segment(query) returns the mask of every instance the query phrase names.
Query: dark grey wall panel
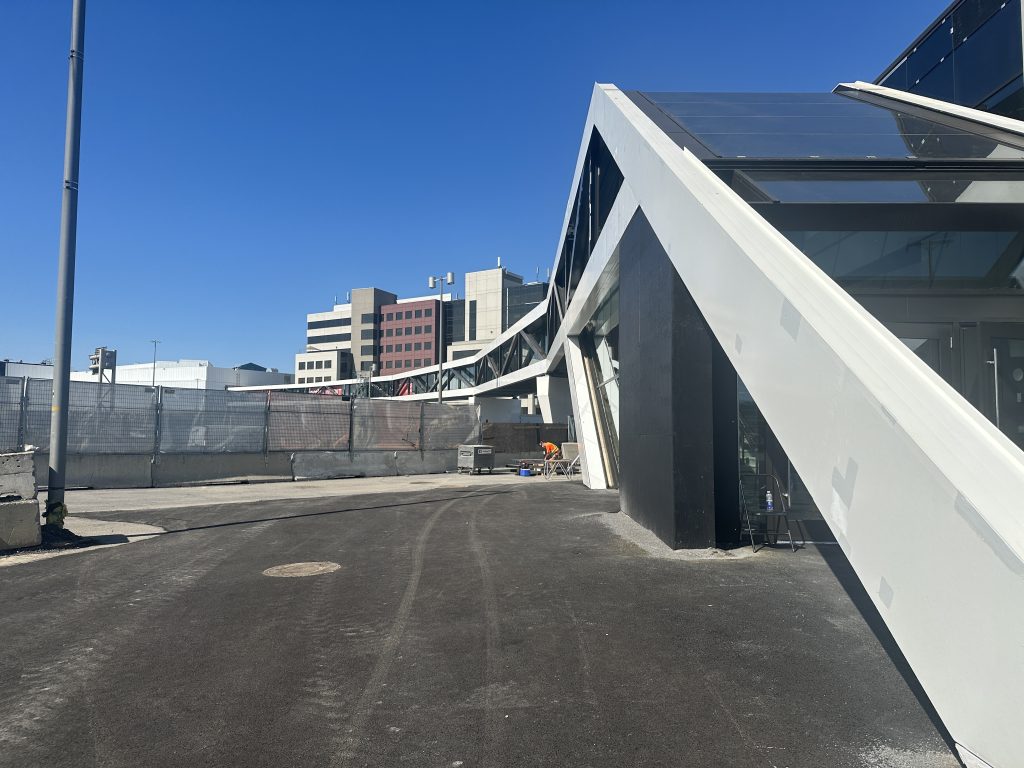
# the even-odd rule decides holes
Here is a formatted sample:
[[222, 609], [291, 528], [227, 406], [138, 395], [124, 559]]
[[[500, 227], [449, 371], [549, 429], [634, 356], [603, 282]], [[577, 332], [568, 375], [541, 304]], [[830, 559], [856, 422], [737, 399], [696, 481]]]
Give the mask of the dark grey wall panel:
[[717, 530], [719, 540], [733, 541], [738, 531], [736, 493], [736, 376], [642, 212], [637, 212], [620, 243], [620, 494], [623, 510], [674, 548], [697, 548], [715, 546]]
[[638, 211], [620, 242], [620, 414], [620, 496], [623, 510], [671, 546], [676, 546], [675, 491], [673, 464], [673, 425], [671, 416], [673, 359], [671, 340], [672, 267], [643, 214]]

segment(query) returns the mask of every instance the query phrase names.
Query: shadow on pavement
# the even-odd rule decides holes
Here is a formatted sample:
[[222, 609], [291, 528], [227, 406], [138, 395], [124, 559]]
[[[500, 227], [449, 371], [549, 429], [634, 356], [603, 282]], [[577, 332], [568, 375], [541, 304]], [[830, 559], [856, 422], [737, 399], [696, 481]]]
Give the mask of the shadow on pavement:
[[[245, 525], [331, 515], [353, 512], [378, 510], [438, 503], [449, 501], [488, 497], [511, 493], [519, 489], [509, 489], [456, 495], [442, 498], [423, 499], [414, 501], [381, 504], [359, 507], [266, 517], [173, 529], [157, 533], [130, 534], [122, 538], [126, 541], [133, 538], [143, 538]], [[255, 503], [270, 503], [316, 501], [312, 499], [278, 499]], [[92, 537], [96, 538], [114, 538], [112, 537]], [[192, 509], [202, 509], [200, 506]]]
[[860, 613], [930, 720], [953, 754], [957, 754], [954, 741], [945, 726], [911, 667], [842, 550], [839, 546], [818, 547], [822, 557], [837, 580]]

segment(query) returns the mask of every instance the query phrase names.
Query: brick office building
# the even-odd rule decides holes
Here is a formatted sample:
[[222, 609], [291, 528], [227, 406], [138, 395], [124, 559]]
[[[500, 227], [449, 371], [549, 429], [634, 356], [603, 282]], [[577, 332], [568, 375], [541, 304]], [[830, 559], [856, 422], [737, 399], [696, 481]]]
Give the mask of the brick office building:
[[381, 306], [380, 363], [379, 373], [385, 375], [391, 373], [436, 365], [438, 360], [438, 300], [405, 301]]

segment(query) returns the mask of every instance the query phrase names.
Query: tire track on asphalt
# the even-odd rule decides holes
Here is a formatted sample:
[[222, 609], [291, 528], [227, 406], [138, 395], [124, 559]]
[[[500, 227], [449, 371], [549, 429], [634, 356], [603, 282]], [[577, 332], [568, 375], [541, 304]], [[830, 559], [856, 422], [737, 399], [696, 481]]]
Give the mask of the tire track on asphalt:
[[398, 647], [406, 628], [417, 593], [422, 572], [427, 543], [431, 532], [438, 519], [461, 499], [451, 499], [430, 516], [417, 539], [413, 555], [412, 567], [405, 591], [390, 627], [384, 639], [378, 659], [349, 719], [349, 734], [335, 764], [343, 766], [351, 763], [363, 741], [362, 732], [392, 668]]
[[498, 663], [498, 651], [500, 632], [497, 604], [493, 578], [486, 550], [481, 542], [477, 529], [477, 518], [478, 510], [474, 509], [470, 518], [469, 529], [470, 548], [480, 570], [485, 628], [485, 649], [483, 690], [484, 694], [484, 728], [485, 742], [480, 765], [486, 766], [491, 748], [496, 740], [496, 723], [494, 713], [494, 690], [497, 685], [500, 674]]

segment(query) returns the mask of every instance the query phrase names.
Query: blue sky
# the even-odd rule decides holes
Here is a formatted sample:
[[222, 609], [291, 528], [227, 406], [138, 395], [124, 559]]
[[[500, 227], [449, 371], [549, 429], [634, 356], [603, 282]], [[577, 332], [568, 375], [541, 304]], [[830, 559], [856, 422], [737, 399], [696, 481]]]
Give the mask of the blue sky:
[[[149, 359], [151, 338], [161, 338], [160, 358], [207, 358], [223, 366], [251, 360], [290, 371], [304, 341], [305, 313], [327, 309], [350, 288], [374, 285], [405, 295], [423, 294], [427, 274], [492, 267], [500, 256], [505, 266], [530, 278], [551, 265], [593, 82], [650, 90], [830, 90], [839, 80], [872, 79], [946, 6], [946, 0], [662, 2], [346, 2], [322, 0], [88, 0], [73, 368], [83, 368], [94, 346], [115, 346], [123, 363]], [[0, 323], [0, 358], [35, 360], [51, 357], [71, 0], [3, 0], [0, 4]]]

